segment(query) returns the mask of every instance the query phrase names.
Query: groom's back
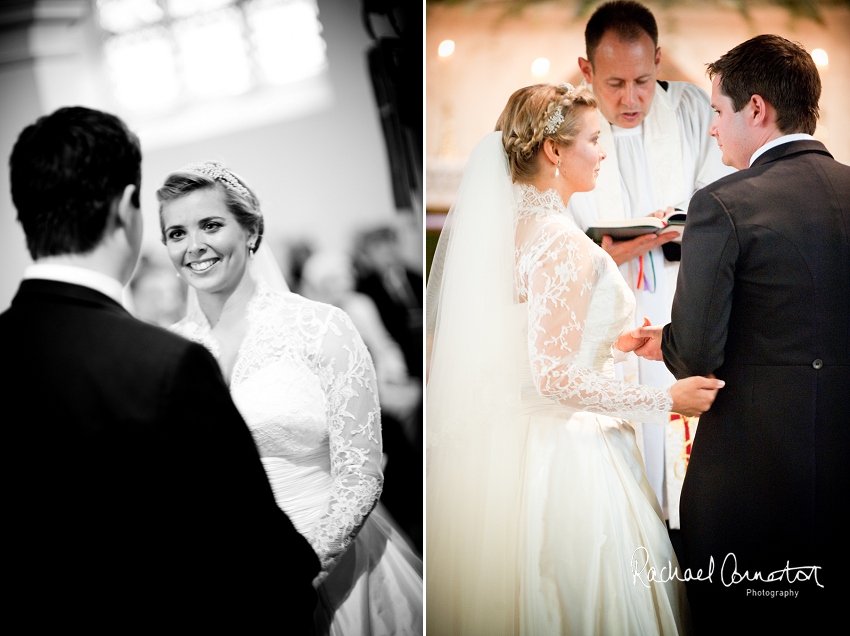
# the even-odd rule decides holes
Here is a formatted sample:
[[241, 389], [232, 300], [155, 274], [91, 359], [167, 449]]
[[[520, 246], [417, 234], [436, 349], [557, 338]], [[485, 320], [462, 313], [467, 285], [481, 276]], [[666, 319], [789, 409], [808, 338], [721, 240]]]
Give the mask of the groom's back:
[[52, 281], [25, 280], [10, 309], [0, 316], [0, 332], [7, 341], [3, 360], [12, 372], [4, 390], [8, 412], [16, 414], [7, 424], [5, 514], [11, 533], [6, 572], [17, 585], [19, 603], [63, 603], [82, 620], [101, 619], [110, 614], [129, 616], [143, 609], [148, 619], [167, 614], [204, 619], [273, 594], [280, 598], [287, 586], [263, 580], [253, 550], [271, 540], [291, 558], [293, 580], [309, 585], [311, 561], [292, 542], [291, 527], [275, 505], [250, 435], [233, 404], [214, 361], [204, 348], [169, 332], [136, 320], [110, 299], [85, 287]]
[[150, 434], [156, 423], [160, 398], [157, 393], [180, 356], [184, 355], [189, 343], [169, 332], [138, 321], [116, 303], [98, 292], [78, 285], [46, 280], [26, 280], [22, 285], [9, 310], [0, 316], [0, 326], [7, 341], [5, 350], [15, 372], [11, 380], [12, 396], [25, 401], [28, 420], [40, 421], [40, 430], [27, 430], [33, 436], [48, 435], [64, 439], [65, 443], [81, 444], [81, 438], [90, 439]]

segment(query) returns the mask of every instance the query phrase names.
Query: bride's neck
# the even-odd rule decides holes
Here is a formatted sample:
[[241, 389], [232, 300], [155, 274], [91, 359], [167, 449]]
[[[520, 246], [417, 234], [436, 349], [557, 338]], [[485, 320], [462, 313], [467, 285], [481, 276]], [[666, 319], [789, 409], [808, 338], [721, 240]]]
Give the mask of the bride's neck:
[[242, 320], [246, 313], [246, 308], [256, 289], [256, 284], [247, 271], [235, 288], [228, 291], [209, 293], [198, 291], [198, 302], [211, 327], [226, 326]]
[[538, 191], [543, 192], [550, 190], [556, 191], [560, 196], [565, 207], [567, 205], [574, 191], [570, 186], [565, 175], [561, 172], [560, 176], [556, 178], [552, 170], [540, 170], [536, 175], [525, 182], [535, 187]]

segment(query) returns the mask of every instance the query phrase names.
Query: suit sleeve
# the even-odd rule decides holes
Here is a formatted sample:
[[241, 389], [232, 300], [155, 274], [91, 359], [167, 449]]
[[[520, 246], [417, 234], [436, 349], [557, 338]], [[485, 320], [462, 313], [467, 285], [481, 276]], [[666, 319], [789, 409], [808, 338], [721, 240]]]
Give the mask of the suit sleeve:
[[694, 375], [706, 375], [715, 372], [723, 363], [733, 295], [736, 263], [739, 252], [739, 246], [734, 225], [726, 207], [712, 192], [700, 190], [694, 196], [689, 207], [682, 244], [682, 256], [671, 314], [671, 322], [664, 327], [662, 350], [664, 362], [673, 375], [679, 379]]

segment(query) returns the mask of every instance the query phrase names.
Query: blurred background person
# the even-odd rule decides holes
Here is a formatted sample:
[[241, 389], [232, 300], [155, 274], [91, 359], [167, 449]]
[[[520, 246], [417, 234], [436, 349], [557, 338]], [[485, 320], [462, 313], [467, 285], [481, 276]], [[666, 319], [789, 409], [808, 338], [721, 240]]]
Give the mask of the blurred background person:
[[130, 296], [128, 303], [134, 315], [142, 321], [168, 328], [185, 315], [186, 286], [184, 281], [174, 274], [173, 268], [169, 264], [160, 262], [147, 255], [140, 259], [129, 286]]
[[304, 265], [311, 255], [315, 252], [316, 248], [313, 240], [301, 238], [286, 241], [284, 245], [284, 253], [281, 262], [281, 266], [284, 272], [284, 275], [291, 290], [296, 293], [302, 293], [302, 282]]
[[402, 348], [409, 372], [416, 377], [422, 377], [423, 297], [423, 278], [420, 271], [413, 268], [404, 254], [404, 248], [399, 229], [389, 223], [361, 230], [356, 240], [354, 258], [357, 269], [356, 289], [372, 298], [388, 331]]

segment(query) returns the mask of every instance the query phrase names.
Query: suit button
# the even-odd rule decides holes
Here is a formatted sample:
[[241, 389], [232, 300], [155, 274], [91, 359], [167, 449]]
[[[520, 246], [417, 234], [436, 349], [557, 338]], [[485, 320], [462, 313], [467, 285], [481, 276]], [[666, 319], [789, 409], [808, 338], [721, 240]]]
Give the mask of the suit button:
[[823, 365], [823, 363], [821, 359], [815, 359], [812, 363], [812, 367], [815, 369], [821, 369]]

